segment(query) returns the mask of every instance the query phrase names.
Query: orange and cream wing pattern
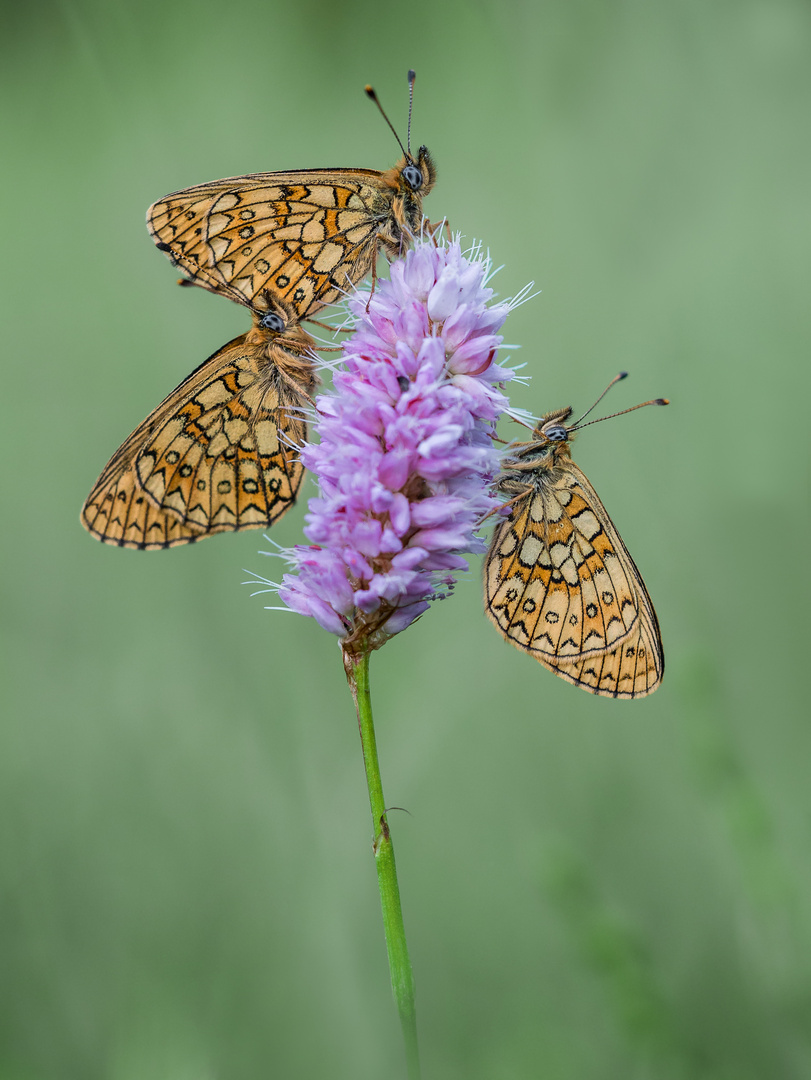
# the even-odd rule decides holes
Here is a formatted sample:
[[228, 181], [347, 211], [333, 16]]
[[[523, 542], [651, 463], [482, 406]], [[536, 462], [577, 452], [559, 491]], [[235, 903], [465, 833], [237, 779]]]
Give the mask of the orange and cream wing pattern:
[[656, 614], [639, 572], [591, 484], [565, 452], [551, 465], [543, 463], [526, 478], [525, 490], [517, 496], [512, 513], [495, 530], [485, 567], [485, 603], [487, 614], [506, 639], [530, 654], [563, 678], [598, 695], [625, 698], [642, 697], [652, 692], [661, 682], [664, 662]]
[[[80, 521], [98, 540], [118, 546], [151, 550], [191, 542], [217, 532], [266, 527], [286, 512], [295, 500], [304, 472], [296, 450], [306, 437], [306, 424], [300, 410], [309, 403], [313, 379], [311, 360], [284, 349], [284, 336], [255, 328], [221, 348], [178, 386], [116, 451], [85, 502]], [[301, 350], [305, 332], [294, 326], [290, 344]]]
[[624, 698], [636, 698], [648, 695], [659, 686], [663, 673], [663, 658], [657, 623], [649, 617], [654, 615], [652, 608], [642, 610], [639, 625], [627, 639], [606, 653], [574, 662], [561, 662], [550, 668], [563, 678], [596, 694]]
[[409, 234], [420, 230], [423, 197], [434, 184], [435, 170], [425, 147], [416, 161], [407, 157], [385, 173], [362, 169], [312, 170], [247, 175], [204, 184], [165, 196], [152, 205], [147, 214], [148, 228], [157, 246], [188, 274], [191, 282], [247, 305], [263, 290], [292, 306], [299, 318], [314, 315], [321, 307], [339, 300], [372, 270], [381, 247], [392, 257], [409, 243]]

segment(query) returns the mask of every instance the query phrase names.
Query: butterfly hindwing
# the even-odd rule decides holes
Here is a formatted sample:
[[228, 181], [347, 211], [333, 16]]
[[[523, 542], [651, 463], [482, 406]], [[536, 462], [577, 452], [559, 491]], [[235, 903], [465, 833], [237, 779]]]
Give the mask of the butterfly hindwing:
[[485, 606], [488, 616], [507, 640], [530, 654], [561, 677], [598, 695], [620, 697], [641, 697], [653, 691], [662, 679], [664, 660], [655, 611], [640, 574], [602, 502], [581, 470], [570, 459], [564, 425], [554, 424], [554, 443], [545, 437], [543, 424], [537, 429], [524, 457], [508, 462], [499, 487], [513, 496], [510, 515], [496, 526], [485, 565]]
[[147, 212], [148, 229], [159, 248], [187, 273], [193, 283], [248, 305], [263, 290], [288, 303], [300, 319], [341, 298], [372, 270], [380, 247], [391, 256], [408, 244], [409, 234], [419, 230], [423, 197], [434, 184], [435, 169], [424, 147], [416, 163], [407, 157], [385, 173], [361, 169], [313, 170], [246, 175], [205, 184], [176, 192], [157, 201]]
[[575, 661], [558, 661], [549, 668], [568, 681], [594, 693], [621, 698], [632, 698], [645, 696], [657, 688], [662, 678], [664, 663], [658, 625], [652, 608], [642, 610], [639, 621], [633, 632], [619, 645], [605, 653]]
[[[271, 335], [255, 329], [224, 346], [181, 383], [132, 434], [112, 457], [82, 509], [82, 522], [93, 535], [107, 543], [143, 549], [161, 548], [189, 542], [217, 532], [264, 527], [276, 520], [293, 504], [304, 473], [296, 450], [306, 437], [306, 425], [300, 411], [307, 401], [312, 376], [308, 360], [284, 349], [284, 335]], [[289, 343], [300, 349], [304, 333], [297, 326]]]
[[491, 567], [490, 573], [497, 576], [489, 595], [489, 608], [508, 639], [545, 659], [573, 657], [600, 652], [624, 639], [632, 630], [638, 616], [637, 593], [628, 579], [627, 564], [616, 546], [622, 543], [600, 505], [595, 509], [596, 493], [583, 489], [585, 478], [575, 465], [557, 483], [545, 485], [526, 499], [515, 520], [502, 526], [503, 535], [492, 547], [499, 564]]

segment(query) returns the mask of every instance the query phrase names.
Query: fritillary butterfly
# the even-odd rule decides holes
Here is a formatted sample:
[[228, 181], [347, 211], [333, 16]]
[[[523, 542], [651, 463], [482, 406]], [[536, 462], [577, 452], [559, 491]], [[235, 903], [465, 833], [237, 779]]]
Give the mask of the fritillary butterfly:
[[253, 329], [223, 346], [186, 378], [121, 445], [105, 468], [81, 510], [81, 523], [99, 540], [117, 546], [150, 550], [188, 543], [217, 532], [267, 527], [291, 508], [304, 475], [297, 448], [306, 439], [306, 423], [301, 412], [316, 381], [312, 357], [313, 339], [301, 328], [293, 308], [264, 293], [252, 305]]
[[[571, 406], [544, 415], [529, 442], [518, 444], [497, 481], [498, 490], [510, 496], [510, 513], [495, 529], [484, 567], [485, 609], [504, 639], [531, 654], [554, 673], [596, 695], [633, 699], [651, 694], [663, 680], [664, 658], [658, 621], [642, 577], [596, 492], [570, 456], [569, 444], [580, 422], [569, 425]], [[667, 404], [665, 398], [643, 404]]]
[[[402, 159], [386, 172], [355, 168], [317, 169], [244, 175], [207, 183], [167, 195], [149, 208], [147, 226], [158, 247], [189, 275], [192, 283], [241, 302], [251, 303], [264, 290], [285, 301], [302, 320], [347, 293], [373, 269], [380, 249], [391, 259], [397, 257], [422, 225], [422, 200], [435, 184], [436, 171], [426, 146], [414, 158], [410, 149], [411, 109], [409, 105], [409, 135]], [[408, 78], [412, 93], [415, 72], [411, 71]], [[371, 86], [366, 91], [379, 104]]]

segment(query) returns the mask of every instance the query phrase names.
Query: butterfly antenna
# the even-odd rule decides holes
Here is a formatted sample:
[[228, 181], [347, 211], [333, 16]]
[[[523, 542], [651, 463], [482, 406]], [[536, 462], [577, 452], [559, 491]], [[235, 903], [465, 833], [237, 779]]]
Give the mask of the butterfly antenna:
[[409, 106], [408, 113], [407, 136], [407, 155], [411, 159], [410, 139], [413, 101], [414, 85], [416, 75], [415, 71], [412, 69], [408, 71], [409, 93]]
[[[670, 404], [669, 399], [660, 398], [650, 400], [620, 411], [589, 422], [581, 427], [589, 426], [600, 421], [623, 415], [632, 411], [651, 405], [661, 406]], [[573, 430], [571, 427], [569, 430]]]
[[[365, 85], [365, 91], [368, 97], [375, 103], [384, 119], [390, 128], [394, 136], [405, 156], [411, 160], [410, 152], [404, 147], [395, 129], [380, 103], [375, 91], [371, 85]], [[408, 72], [410, 77], [413, 73]]]
[[591, 406], [570, 428], [576, 428], [585, 417], [588, 416], [616, 383], [626, 378], [629, 373], [621, 371], [611, 380], [604, 390]]

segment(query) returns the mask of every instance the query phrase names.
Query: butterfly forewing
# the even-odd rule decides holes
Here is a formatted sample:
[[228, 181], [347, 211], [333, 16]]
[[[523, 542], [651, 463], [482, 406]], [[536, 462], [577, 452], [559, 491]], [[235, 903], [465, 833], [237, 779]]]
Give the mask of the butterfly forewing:
[[287, 349], [301, 350], [310, 339], [298, 326], [274, 336], [257, 328], [224, 346], [177, 387], [114, 454], [84, 505], [81, 521], [92, 534], [107, 543], [147, 550], [187, 543], [216, 532], [265, 527], [279, 518], [293, 504], [304, 473], [296, 450], [306, 437], [306, 425], [300, 410], [308, 403], [313, 374], [310, 360]]
[[485, 565], [485, 603], [487, 614], [505, 638], [569, 681], [603, 696], [638, 697], [653, 691], [662, 679], [663, 657], [655, 612], [638, 570], [600, 500], [581, 470], [571, 460], [564, 440], [530, 466], [502, 475], [500, 487], [515, 496], [510, 515], [496, 527]]
[[247, 175], [204, 184], [168, 195], [154, 204], [147, 213], [148, 228], [158, 246], [200, 286], [248, 304], [264, 289], [290, 305], [301, 319], [346, 294], [371, 271], [381, 247], [390, 255], [397, 254], [421, 224], [422, 198], [434, 183], [435, 171], [425, 148], [421, 149], [417, 167], [423, 182], [415, 191], [402, 175], [414, 163], [406, 158], [385, 173], [359, 169], [315, 170]]

